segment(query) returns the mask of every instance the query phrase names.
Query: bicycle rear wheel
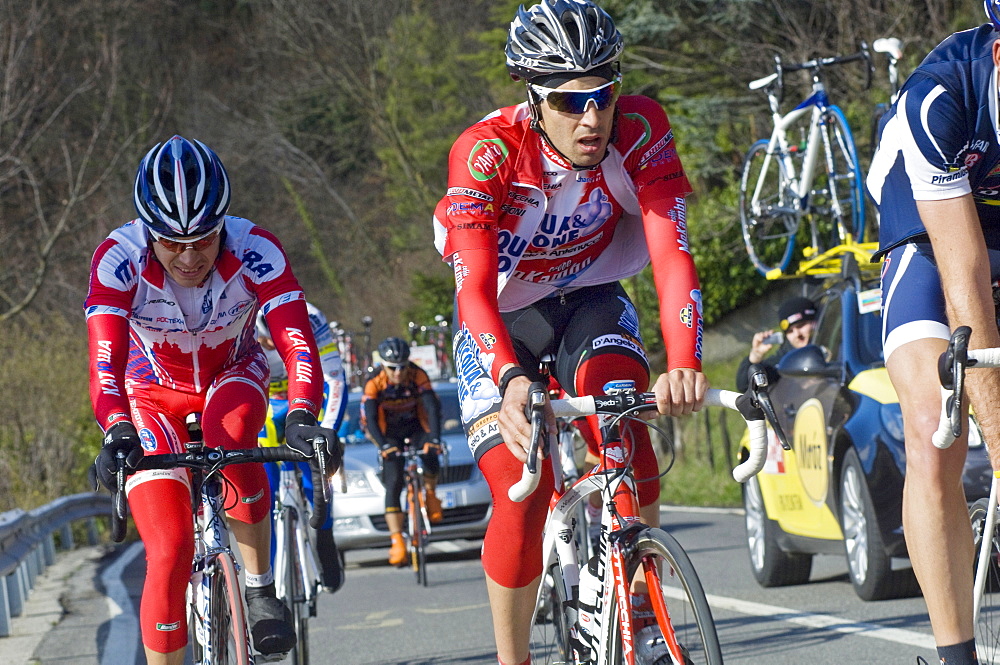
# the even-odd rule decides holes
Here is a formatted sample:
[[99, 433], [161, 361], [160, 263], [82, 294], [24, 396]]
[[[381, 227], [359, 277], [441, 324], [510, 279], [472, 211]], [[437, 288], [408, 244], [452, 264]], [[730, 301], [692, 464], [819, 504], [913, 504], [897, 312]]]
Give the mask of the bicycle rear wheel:
[[296, 642], [292, 649], [290, 662], [296, 665], [309, 665], [308, 638], [308, 611], [305, 606], [306, 596], [302, 570], [300, 566], [301, 556], [296, 532], [301, 526], [297, 512], [290, 507], [284, 507], [282, 515], [282, 527], [284, 531], [285, 544], [284, 571], [280, 571], [284, 577], [285, 602], [291, 611], [292, 621], [296, 636]]
[[[669, 533], [657, 528], [647, 528], [636, 537], [634, 552], [626, 562], [630, 579], [640, 568], [644, 570], [654, 608], [660, 604], [661, 610], [657, 612], [657, 623], [668, 644], [675, 640], [679, 646], [684, 665], [722, 665], [722, 656], [715, 625], [704, 591], [693, 565], [680, 544]], [[615, 638], [609, 646], [610, 663], [623, 662], [622, 632], [618, 616], [615, 612], [612, 617]], [[656, 584], [659, 579], [659, 594]]]
[[816, 222], [817, 241], [821, 252], [844, 243], [849, 235], [857, 242], [862, 242], [865, 223], [864, 188], [856, 145], [846, 119], [840, 109], [834, 106], [828, 109], [824, 118], [823, 131], [829, 143], [829, 153], [824, 148], [824, 163], [819, 166], [809, 199], [809, 208]]
[[1000, 662], [1000, 525], [995, 523], [992, 529], [987, 528], [986, 519], [989, 502], [985, 499], [980, 499], [970, 506], [969, 512], [974, 536], [977, 569], [981, 553], [981, 544], [984, 538], [990, 543], [989, 560], [985, 568], [985, 574], [982, 580], [982, 597], [975, 627], [975, 637], [977, 654], [981, 663], [993, 663]]
[[740, 218], [744, 241], [749, 257], [758, 271], [764, 276], [775, 270], [784, 272], [791, 260], [798, 226], [798, 217], [796, 204], [786, 183], [787, 179], [780, 162], [775, 155], [768, 155], [768, 140], [760, 140], [752, 145], [744, 160], [739, 197]]
[[206, 567], [206, 575], [209, 575], [208, 622], [208, 643], [202, 656], [211, 665], [250, 665], [250, 651], [247, 626], [241, 594], [238, 575], [233, 561], [229, 556], [221, 555], [215, 557], [212, 563]]

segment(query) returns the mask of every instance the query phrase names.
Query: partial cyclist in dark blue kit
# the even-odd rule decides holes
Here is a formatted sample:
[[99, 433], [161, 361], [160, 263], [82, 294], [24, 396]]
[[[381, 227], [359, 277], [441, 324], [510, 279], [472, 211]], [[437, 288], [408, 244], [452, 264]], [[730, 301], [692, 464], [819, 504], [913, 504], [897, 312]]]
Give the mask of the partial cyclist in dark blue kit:
[[[1000, 3], [990, 0], [984, 4], [989, 23], [948, 37], [925, 58], [903, 87], [900, 96], [881, 123], [879, 145], [866, 183], [881, 212], [879, 257], [885, 257], [882, 276], [884, 356], [889, 375], [898, 394], [904, 418], [906, 449], [906, 472], [903, 501], [903, 523], [908, 552], [926, 601], [941, 664], [961, 665], [978, 664], [972, 620], [973, 541], [961, 477], [967, 449], [966, 437], [944, 450], [934, 448], [931, 438], [937, 426], [941, 399], [936, 363], [954, 329], [965, 324], [973, 329], [969, 349], [1000, 346], [991, 284], [1000, 276], [1000, 146], [997, 120], [1000, 61]], [[971, 373], [965, 383], [989, 449], [993, 469], [1000, 468], [1000, 375], [994, 372]]]

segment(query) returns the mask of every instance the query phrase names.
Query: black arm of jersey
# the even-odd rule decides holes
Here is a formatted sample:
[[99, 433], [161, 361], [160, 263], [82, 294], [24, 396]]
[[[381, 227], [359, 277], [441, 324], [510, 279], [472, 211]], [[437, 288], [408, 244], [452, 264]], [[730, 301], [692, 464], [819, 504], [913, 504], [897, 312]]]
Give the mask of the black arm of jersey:
[[379, 417], [377, 400], [373, 399], [366, 399], [363, 404], [365, 410], [365, 414], [367, 430], [369, 435], [380, 449], [384, 448], [388, 443], [384, 433], [381, 430], [379, 424]]
[[427, 390], [421, 396], [422, 403], [428, 420], [428, 425], [430, 429], [429, 436], [436, 441], [440, 441], [441, 433], [441, 412], [439, 399], [433, 390]]

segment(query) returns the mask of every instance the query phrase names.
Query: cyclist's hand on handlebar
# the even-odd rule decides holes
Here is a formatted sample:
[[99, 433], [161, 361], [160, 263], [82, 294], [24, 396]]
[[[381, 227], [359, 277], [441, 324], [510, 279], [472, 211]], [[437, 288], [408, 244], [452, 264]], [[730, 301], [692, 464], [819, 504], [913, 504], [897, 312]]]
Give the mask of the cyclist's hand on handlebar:
[[[498, 416], [498, 422], [501, 436], [506, 446], [522, 464], [527, 460], [527, 452], [531, 444], [531, 426], [526, 416], [525, 411], [529, 397], [529, 390], [532, 384], [527, 377], [520, 376], [513, 379], [507, 385]], [[555, 431], [556, 423], [546, 396], [545, 408], [549, 431]], [[544, 455], [545, 445], [540, 450]]]
[[134, 470], [144, 455], [138, 433], [133, 423], [126, 421], [115, 423], [106, 433], [102, 448], [95, 461], [95, 465], [97, 476], [102, 484], [113, 492], [117, 489], [116, 475], [118, 470], [118, 463], [117, 458], [120, 451], [124, 456], [124, 462], [126, 470]]
[[660, 375], [653, 387], [656, 398], [659, 414], [673, 416], [687, 415], [702, 408], [703, 402], [709, 386], [707, 378], [701, 371], [685, 368], [678, 368]]
[[319, 435], [326, 439], [327, 467], [326, 471], [332, 472], [339, 468], [343, 457], [338, 437], [332, 430], [319, 426], [315, 417], [304, 409], [294, 409], [286, 415], [285, 434], [285, 441], [288, 446], [307, 458], [312, 458], [315, 454], [313, 439]]
[[396, 446], [392, 444], [387, 444], [379, 449], [381, 457], [386, 460], [398, 457], [401, 453], [400, 449]]
[[423, 454], [440, 454], [442, 450], [442, 445], [439, 439], [429, 437], [424, 441], [422, 450]]

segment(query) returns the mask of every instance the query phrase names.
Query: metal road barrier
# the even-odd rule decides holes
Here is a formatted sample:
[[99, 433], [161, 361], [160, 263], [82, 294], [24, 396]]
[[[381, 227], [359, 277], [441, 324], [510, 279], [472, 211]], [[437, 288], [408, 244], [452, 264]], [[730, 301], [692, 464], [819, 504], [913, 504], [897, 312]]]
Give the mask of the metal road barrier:
[[60, 498], [31, 511], [16, 509], [0, 514], [0, 638], [11, 634], [11, 618], [22, 614], [27, 597], [35, 585], [36, 578], [56, 559], [55, 535], [58, 531], [61, 550], [69, 550], [75, 547], [72, 531], [72, 522], [87, 518], [87, 539], [90, 546], [98, 543], [95, 517], [109, 515], [112, 503], [110, 495], [86, 492]]

